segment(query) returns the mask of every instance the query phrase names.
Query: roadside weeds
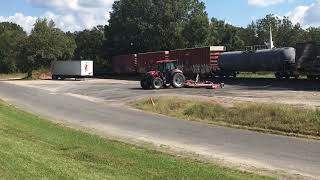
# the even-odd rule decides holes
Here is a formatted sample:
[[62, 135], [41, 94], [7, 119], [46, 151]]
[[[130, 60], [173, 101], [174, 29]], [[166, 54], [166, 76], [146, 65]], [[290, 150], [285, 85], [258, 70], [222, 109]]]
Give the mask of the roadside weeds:
[[198, 100], [190, 98], [174, 97], [153, 97], [151, 102], [151, 98], [144, 98], [130, 103], [130, 105], [140, 110], [156, 113], [169, 116], [192, 121], [196, 121], [216, 125], [251, 130], [260, 132], [299, 137], [314, 139], [320, 139], [320, 109], [312, 109], [296, 107], [282, 104], [275, 104], [243, 102], [234, 103], [228, 106], [213, 102]]

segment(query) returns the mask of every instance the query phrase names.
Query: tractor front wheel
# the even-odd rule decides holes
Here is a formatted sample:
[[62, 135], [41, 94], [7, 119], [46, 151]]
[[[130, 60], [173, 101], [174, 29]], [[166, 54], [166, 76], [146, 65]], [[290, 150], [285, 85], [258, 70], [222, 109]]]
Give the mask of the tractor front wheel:
[[140, 82], [141, 87], [145, 90], [151, 89], [150, 88], [150, 86], [152, 85], [150, 85], [148, 80], [146, 79], [142, 79]]
[[163, 88], [164, 84], [163, 80], [161, 78], [157, 77], [158, 78], [154, 78], [152, 81], [152, 85], [153, 89], [159, 89]]
[[182, 88], [184, 87], [186, 78], [185, 77], [182, 73], [178, 73], [174, 74], [174, 75], [172, 79], [172, 86], [175, 88]]

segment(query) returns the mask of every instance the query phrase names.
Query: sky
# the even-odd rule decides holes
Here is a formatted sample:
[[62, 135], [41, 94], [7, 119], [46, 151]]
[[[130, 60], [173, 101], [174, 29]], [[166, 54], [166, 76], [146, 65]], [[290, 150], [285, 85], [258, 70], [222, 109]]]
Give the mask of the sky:
[[[11, 0], [0, 2], [0, 22], [7, 21], [16, 23], [22, 26], [27, 32], [31, 31], [33, 25], [38, 18], [46, 18], [54, 20], [57, 27], [65, 31], [79, 31], [85, 29], [89, 29], [97, 25], [106, 24], [109, 18], [109, 14], [114, 0]], [[209, 18], [214, 17], [225, 21], [231, 24], [244, 27], [253, 21], [264, 17], [268, 14], [273, 14], [282, 17], [287, 16], [295, 23], [300, 23], [303, 27], [316, 26], [320, 26], [320, 0], [202, 0], [205, 2]]]

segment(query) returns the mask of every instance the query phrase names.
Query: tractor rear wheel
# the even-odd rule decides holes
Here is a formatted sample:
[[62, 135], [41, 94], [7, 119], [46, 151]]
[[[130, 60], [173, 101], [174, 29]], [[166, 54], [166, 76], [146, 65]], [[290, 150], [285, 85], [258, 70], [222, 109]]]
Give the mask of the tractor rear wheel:
[[158, 77], [157, 78], [153, 78], [152, 83], [152, 88], [155, 89], [159, 89], [163, 88], [164, 83], [162, 79]]
[[140, 82], [141, 87], [146, 90], [150, 89], [150, 86], [152, 85], [150, 85], [148, 80], [146, 79], [142, 79]]
[[182, 73], [178, 73], [174, 74], [174, 75], [172, 79], [172, 86], [175, 88], [182, 88], [184, 87], [186, 78], [185, 77]]

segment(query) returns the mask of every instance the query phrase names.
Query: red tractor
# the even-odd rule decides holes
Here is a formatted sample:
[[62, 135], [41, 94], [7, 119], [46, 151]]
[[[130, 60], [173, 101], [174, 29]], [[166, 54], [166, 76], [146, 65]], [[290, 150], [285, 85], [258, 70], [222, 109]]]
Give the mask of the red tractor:
[[157, 61], [157, 70], [154, 70], [147, 73], [141, 81], [141, 87], [144, 89], [160, 89], [164, 87], [166, 87], [166, 88], [171, 86], [175, 88], [183, 88], [185, 84], [186, 79], [183, 73], [177, 66], [177, 61], [175, 60], [163, 60], [161, 61]]

